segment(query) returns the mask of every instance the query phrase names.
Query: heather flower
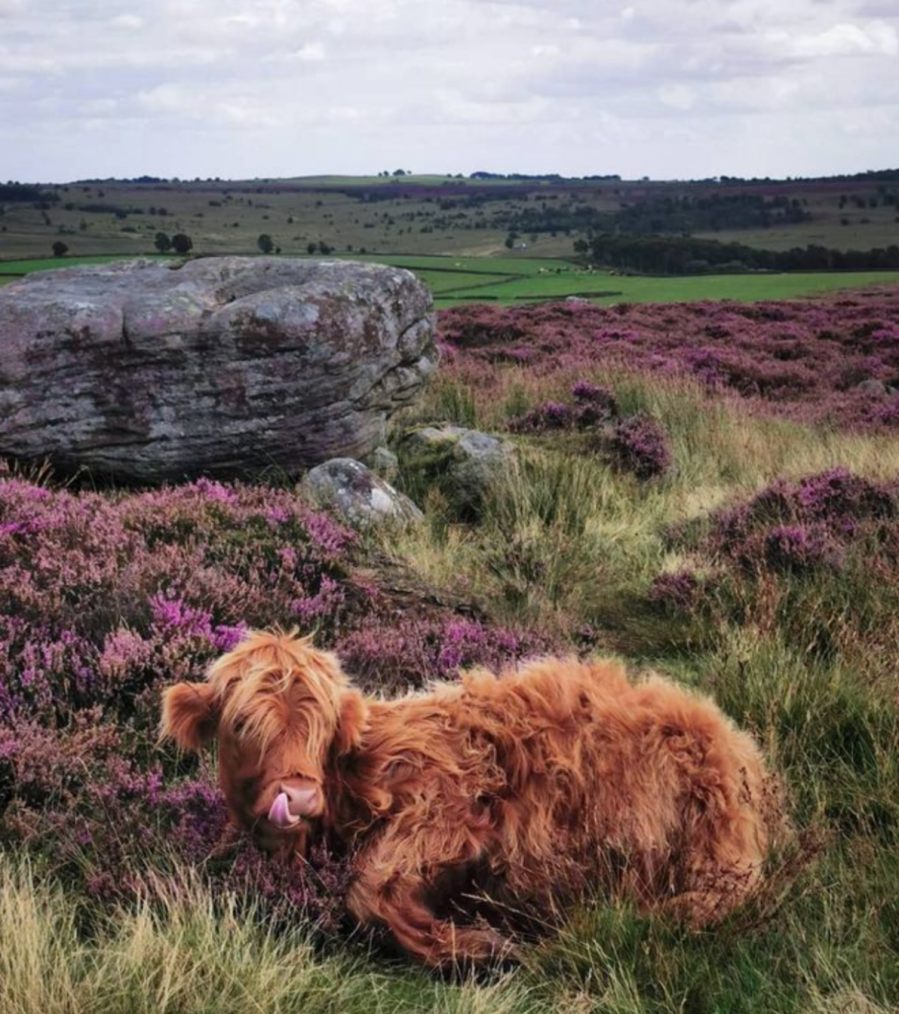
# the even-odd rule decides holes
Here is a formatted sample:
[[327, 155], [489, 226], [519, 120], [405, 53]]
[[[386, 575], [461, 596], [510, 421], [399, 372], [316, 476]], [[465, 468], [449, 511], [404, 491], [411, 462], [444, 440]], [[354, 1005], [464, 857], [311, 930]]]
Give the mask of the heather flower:
[[617, 404], [614, 394], [610, 388], [599, 386], [583, 380], [579, 380], [572, 386], [571, 393], [576, 402], [597, 405], [605, 409], [609, 415], [617, 414]]
[[420, 686], [433, 679], [454, 679], [460, 668], [483, 666], [497, 670], [510, 666], [525, 658], [548, 653], [551, 648], [550, 643], [537, 635], [488, 626], [472, 620], [458, 618], [447, 620], [403, 620], [393, 623], [371, 621], [339, 641], [336, 647], [346, 669], [360, 682], [370, 687], [390, 687], [399, 689]]
[[826, 530], [819, 527], [795, 525], [775, 526], [766, 533], [764, 546], [765, 562], [771, 570], [786, 573], [805, 573], [823, 567], [838, 567], [842, 561], [842, 549], [830, 539]]
[[457, 352], [448, 369], [459, 374], [483, 375], [484, 366], [498, 361], [526, 364], [530, 373], [548, 376], [621, 367], [657, 375], [693, 377], [716, 391], [748, 400], [754, 411], [853, 428], [892, 428], [899, 424], [899, 412], [876, 410], [883, 397], [854, 389], [861, 380], [874, 379], [893, 387], [899, 379], [899, 330], [893, 322], [899, 314], [899, 293], [887, 289], [866, 300], [834, 298], [763, 304], [712, 303], [680, 304], [660, 308], [652, 305], [579, 305], [575, 314], [563, 304], [548, 303], [509, 308], [472, 305], [443, 311], [439, 318], [442, 341]]
[[685, 612], [691, 610], [699, 601], [702, 584], [693, 571], [685, 570], [658, 574], [653, 580], [648, 595], [649, 601], [663, 610], [675, 612]]
[[779, 479], [744, 504], [721, 512], [716, 516], [716, 529], [719, 542], [735, 544], [768, 525], [811, 524], [820, 525], [831, 537], [841, 540], [853, 535], [860, 523], [890, 519], [899, 516], [899, 500], [893, 491], [841, 468], [837, 468], [793, 482]]
[[575, 417], [571, 406], [558, 402], [548, 401], [541, 404], [510, 423], [510, 428], [513, 432], [528, 433], [539, 433], [555, 430], [562, 430], [571, 428]]

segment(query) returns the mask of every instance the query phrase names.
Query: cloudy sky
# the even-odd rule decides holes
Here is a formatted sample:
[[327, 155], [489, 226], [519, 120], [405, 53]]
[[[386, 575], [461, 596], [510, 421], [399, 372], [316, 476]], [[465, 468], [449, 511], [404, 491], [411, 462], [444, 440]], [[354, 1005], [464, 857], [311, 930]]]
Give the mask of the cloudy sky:
[[521, 171], [671, 177], [820, 174], [899, 166], [899, 0], [468, 0], [50, 0], [0, 0], [0, 179], [59, 181], [92, 176], [264, 177], [332, 173], [369, 173], [401, 167], [419, 172]]

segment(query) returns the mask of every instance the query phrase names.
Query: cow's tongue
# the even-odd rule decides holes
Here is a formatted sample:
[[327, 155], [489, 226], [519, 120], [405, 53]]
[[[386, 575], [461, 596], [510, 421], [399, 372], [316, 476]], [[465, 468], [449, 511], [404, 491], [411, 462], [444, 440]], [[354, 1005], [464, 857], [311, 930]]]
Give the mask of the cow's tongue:
[[290, 813], [288, 796], [285, 792], [281, 792], [274, 800], [268, 814], [268, 818], [272, 823], [281, 828], [286, 828], [297, 824], [300, 818]]

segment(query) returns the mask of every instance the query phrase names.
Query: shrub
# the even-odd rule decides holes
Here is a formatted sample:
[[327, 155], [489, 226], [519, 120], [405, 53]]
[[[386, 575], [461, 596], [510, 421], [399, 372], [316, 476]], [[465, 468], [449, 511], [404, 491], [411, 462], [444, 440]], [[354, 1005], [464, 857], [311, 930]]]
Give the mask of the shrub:
[[609, 437], [603, 441], [603, 446], [615, 467], [642, 480], [654, 479], [664, 475], [671, 467], [672, 457], [668, 444], [667, 435], [662, 425], [653, 417], [643, 414], [638, 414], [618, 423]]
[[509, 426], [514, 432], [527, 433], [542, 433], [555, 430], [590, 430], [607, 422], [617, 414], [619, 408], [612, 390], [584, 381], [577, 381], [572, 388], [573, 404], [553, 401], [544, 402], [510, 422]]
[[[462, 306], [440, 312], [441, 342], [459, 355], [458, 365], [475, 370], [494, 363], [526, 365], [533, 376], [625, 368], [662, 376], [687, 375], [717, 390], [747, 400], [757, 412], [861, 429], [895, 427], [899, 422], [895, 384], [899, 374], [899, 349], [894, 321], [899, 294], [885, 289], [865, 298], [839, 296], [806, 301], [748, 304], [728, 302], [677, 304], [660, 309], [651, 305], [569, 305], [557, 302], [507, 308], [484, 305]], [[866, 379], [882, 384], [874, 391], [857, 386]]]
[[698, 604], [702, 590], [702, 584], [694, 572], [687, 570], [661, 573], [653, 579], [648, 596], [650, 602], [664, 611], [681, 612], [690, 610]]

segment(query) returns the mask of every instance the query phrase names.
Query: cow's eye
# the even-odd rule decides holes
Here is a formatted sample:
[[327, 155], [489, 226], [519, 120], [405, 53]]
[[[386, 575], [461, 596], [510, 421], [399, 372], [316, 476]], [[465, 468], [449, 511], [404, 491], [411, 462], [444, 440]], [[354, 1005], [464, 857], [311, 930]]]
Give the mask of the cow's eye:
[[241, 794], [247, 799], [253, 799], [257, 793], [259, 779], [254, 777], [243, 780], [240, 787]]

